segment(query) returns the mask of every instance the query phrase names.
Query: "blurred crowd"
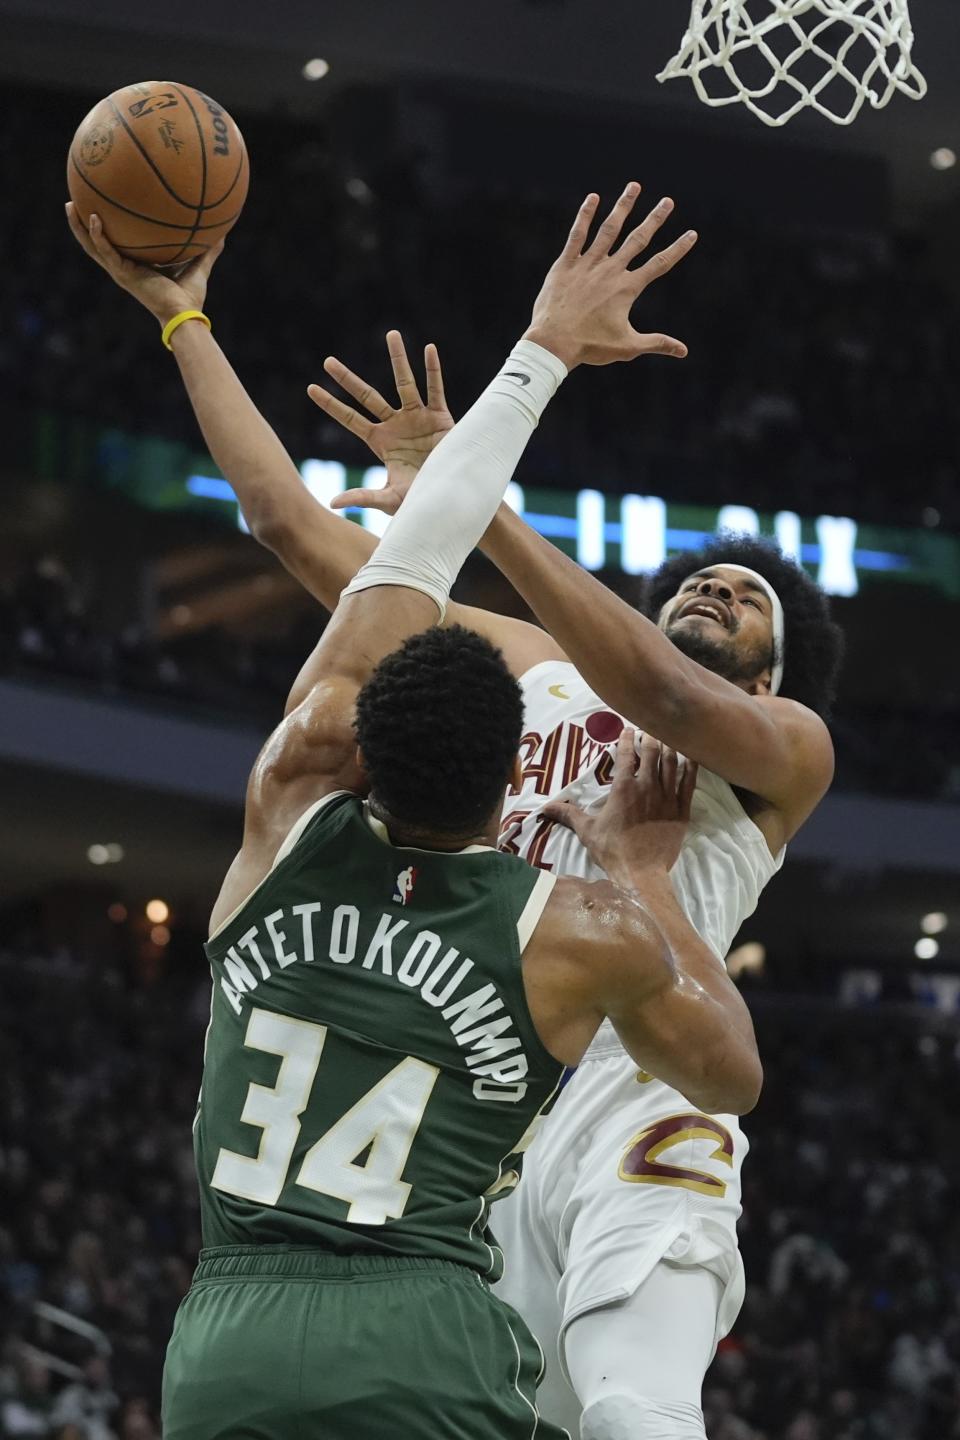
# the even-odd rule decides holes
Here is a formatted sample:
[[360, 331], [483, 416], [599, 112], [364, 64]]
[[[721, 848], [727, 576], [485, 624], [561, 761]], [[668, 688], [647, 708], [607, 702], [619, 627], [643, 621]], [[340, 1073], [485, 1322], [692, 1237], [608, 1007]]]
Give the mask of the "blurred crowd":
[[[528, 462], [528, 483], [648, 492], [705, 504], [728, 502], [913, 524], [960, 525], [960, 440], [953, 379], [960, 370], [959, 306], [937, 283], [923, 240], [886, 235], [775, 235], [701, 210], [690, 197], [702, 237], [696, 254], [642, 300], [639, 327], [679, 334], [691, 347], [684, 364], [658, 359], [578, 377], [577, 391], [546, 419]], [[209, 305], [220, 338], [256, 399], [294, 453], [358, 458], [350, 440], [308, 403], [303, 390], [331, 351], [383, 386], [387, 380], [383, 332], [398, 325], [416, 346], [429, 338], [440, 344], [452, 406], [459, 413], [487, 382], [526, 320], [544, 270], [560, 247], [579, 195], [560, 198], [529, 185], [502, 190], [454, 173], [384, 133], [379, 161], [361, 173], [322, 125], [243, 116], [254, 174], [250, 199], [212, 282]], [[0, 231], [0, 395], [13, 423], [38, 407], [170, 436], [196, 435], [173, 367], [160, 353], [154, 324], [82, 257], [63, 224], [63, 158], [84, 100], [27, 94], [0, 119], [0, 177], [6, 194], [30, 194], [30, 244], [12, 224]]]
[[[758, 1012], [758, 1032], [766, 1063], [766, 1086], [758, 1110], [745, 1122], [752, 1149], [746, 1168], [741, 1238], [748, 1278], [747, 1304], [709, 1373], [704, 1402], [710, 1440], [958, 1440], [960, 1433], [960, 1175], [953, 1099], [960, 1081], [957, 1034], [931, 1034], [915, 1021], [887, 1014], [767, 1007]], [[159, 1440], [158, 1401], [163, 1351], [200, 1244], [190, 1136], [209, 999], [201, 965], [145, 983], [130, 965], [40, 951], [0, 955], [5, 1004], [0, 1011], [0, 1186], [6, 1195], [0, 1227], [0, 1438], [42, 1437], [46, 1440]]]
[[[583, 373], [570, 397], [546, 418], [525, 465], [528, 484], [634, 490], [707, 505], [727, 502], [929, 526], [960, 527], [960, 432], [952, 379], [960, 370], [959, 306], [938, 285], [922, 239], [870, 234], [774, 235], [706, 215], [695, 256], [643, 297], [643, 327], [680, 334], [691, 346], [684, 364], [659, 359]], [[383, 333], [391, 324], [403, 327], [414, 349], [427, 338], [440, 343], [452, 408], [461, 411], [493, 372], [523, 322], [544, 270], [566, 230], [569, 204], [546, 190], [484, 187], [385, 136], [378, 164], [359, 166], [323, 124], [243, 117], [255, 175], [250, 201], [214, 277], [210, 303], [218, 334], [261, 407], [297, 457], [312, 454], [366, 464], [362, 448], [305, 400], [304, 385], [331, 350], [387, 389]], [[62, 223], [63, 156], [83, 104], [76, 98], [26, 91], [0, 118], [0, 176], [10, 194], [29, 194], [33, 221], [28, 246], [16, 226], [0, 227], [0, 421], [6, 429], [0, 484], [27, 485], [37, 469], [81, 487], [94, 448], [53, 439], [36, 417], [53, 414], [198, 443], [176, 371], [159, 349], [154, 323], [82, 256]], [[315, 617], [285, 620], [264, 640], [216, 629], [160, 640], [134, 597], [123, 622], [106, 623], [94, 592], [112, 583], [116, 615], [115, 555], [101, 545], [98, 575], [81, 583], [56, 557], [42, 559], [36, 526], [34, 555], [21, 554], [0, 585], [0, 673], [69, 678], [109, 693], [207, 706], [267, 725], [320, 627]], [[896, 681], [897, 702], [868, 712], [842, 701], [836, 720], [840, 786], [937, 797], [960, 794], [956, 686], [948, 672], [932, 683], [918, 672], [913, 686]], [[143, 532], [122, 528], [112, 493], [96, 528], [117, 530], [115, 548], [138, 555]], [[46, 502], [28, 488], [16, 500], [40, 515]], [[127, 563], [129, 591], [144, 582]]]
[[744, 1310], [708, 1376], [704, 1405], [710, 1440], [952, 1440], [960, 1434], [960, 1177], [951, 1101], [960, 1062], [957, 1034], [927, 1035], [911, 1028], [897, 1032], [880, 1011], [855, 1027], [836, 1015], [828, 1021], [799, 1013], [758, 1027], [765, 1064], [765, 1088], [759, 1109], [744, 1122], [752, 1147], [744, 1172], [744, 1215], [739, 1233], [749, 1282]]
[[92, 1440], [159, 1440], [159, 1377], [174, 1310], [187, 1285], [200, 1243], [191, 1150], [191, 1121], [196, 1098], [207, 999], [200, 989], [167, 983], [150, 990], [128, 986], [119, 968], [87, 969], [63, 952], [42, 958], [4, 957], [1, 972], [6, 996], [0, 1020], [4, 1061], [0, 1082], [0, 1326], [0, 1436]]
[[90, 614], [89, 597], [83, 585], [59, 559], [48, 555], [6, 583], [0, 578], [0, 673], [29, 679], [50, 678], [93, 689], [110, 696], [136, 696], [154, 704], [175, 704], [208, 707], [223, 719], [229, 712], [254, 723], [273, 724], [278, 720], [287, 691], [325, 623], [325, 612], [313, 612], [308, 623], [298, 623], [260, 643], [217, 628], [164, 641], [157, 638], [148, 626], [133, 618], [115, 630], [97, 624]]
[[[66, 681], [115, 697], [133, 697], [154, 706], [171, 704], [202, 710], [214, 719], [246, 722], [266, 729], [278, 723], [289, 688], [323, 627], [325, 612], [310, 607], [260, 639], [219, 629], [159, 641], [145, 626], [131, 620], [114, 633], [92, 622], [85, 588], [58, 559], [49, 555], [6, 583], [0, 580], [0, 676]], [[857, 705], [844, 697], [831, 724], [837, 755], [836, 788], [901, 796], [960, 799], [960, 737], [956, 683], [944, 675], [935, 688], [914, 693], [902, 680], [888, 702], [871, 706]], [[503, 590], [503, 607], [509, 612], [509, 591]], [[476, 602], [477, 596], [461, 590], [464, 599]], [[905, 658], [905, 678], [915, 678]]]

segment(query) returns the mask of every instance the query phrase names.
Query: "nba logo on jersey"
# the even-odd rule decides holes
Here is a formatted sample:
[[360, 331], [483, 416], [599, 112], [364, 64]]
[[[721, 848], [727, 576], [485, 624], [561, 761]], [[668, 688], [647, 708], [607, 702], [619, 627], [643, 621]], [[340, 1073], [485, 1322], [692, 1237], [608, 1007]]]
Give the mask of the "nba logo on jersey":
[[397, 875], [395, 890], [392, 898], [394, 903], [399, 903], [405, 906], [412, 893], [418, 871], [414, 866], [408, 866]]

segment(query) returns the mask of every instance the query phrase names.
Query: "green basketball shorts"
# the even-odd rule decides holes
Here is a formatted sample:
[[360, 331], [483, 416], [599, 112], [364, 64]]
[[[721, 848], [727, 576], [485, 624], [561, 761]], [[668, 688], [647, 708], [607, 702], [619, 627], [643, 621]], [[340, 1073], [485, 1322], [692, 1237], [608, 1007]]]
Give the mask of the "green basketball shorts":
[[179, 1309], [166, 1359], [163, 1387], [163, 1440], [532, 1440], [562, 1440], [566, 1433], [538, 1418], [535, 1388], [543, 1368], [540, 1347], [516, 1312], [492, 1295], [486, 1283], [467, 1267], [440, 1260], [359, 1255], [343, 1256], [307, 1249], [260, 1246], [204, 1249], [190, 1290]]

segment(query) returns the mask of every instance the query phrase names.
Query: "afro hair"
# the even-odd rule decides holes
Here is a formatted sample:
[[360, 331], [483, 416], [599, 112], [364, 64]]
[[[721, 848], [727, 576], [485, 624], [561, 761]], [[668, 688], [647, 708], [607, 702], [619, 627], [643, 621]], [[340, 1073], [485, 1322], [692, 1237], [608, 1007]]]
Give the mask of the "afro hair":
[[357, 698], [355, 729], [370, 784], [371, 797], [399, 824], [416, 831], [457, 836], [477, 833], [498, 807], [519, 749], [524, 713], [521, 692], [500, 651], [478, 634], [461, 626], [431, 629], [413, 636], [379, 663]]

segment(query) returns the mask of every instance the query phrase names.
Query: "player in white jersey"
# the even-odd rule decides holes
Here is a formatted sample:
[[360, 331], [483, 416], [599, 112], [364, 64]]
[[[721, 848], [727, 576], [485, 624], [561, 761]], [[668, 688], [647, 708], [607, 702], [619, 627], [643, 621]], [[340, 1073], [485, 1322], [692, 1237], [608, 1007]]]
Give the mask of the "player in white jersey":
[[[733, 1325], [742, 1301], [745, 1283], [736, 1238], [742, 1163], [749, 1147], [736, 1116], [700, 1114], [680, 1093], [632, 1066], [610, 1028], [604, 1025], [530, 1151], [524, 1185], [501, 1211], [497, 1231], [509, 1263], [501, 1290], [523, 1314], [545, 1347], [558, 1346], [563, 1366], [549, 1368], [540, 1392], [541, 1411], [576, 1434], [584, 1395], [590, 1436], [701, 1436], [699, 1387], [717, 1342]], [[547, 659], [522, 676], [525, 711], [522, 782], [505, 812], [500, 846], [558, 874], [592, 878], [600, 874], [575, 830], [557, 820], [570, 805], [588, 819], [602, 808], [610, 781], [612, 749], [624, 723], [587, 685], [570, 662]], [[745, 917], [753, 911], [763, 887], [782, 864], [725, 780], [701, 768], [687, 838], [670, 878], [685, 913], [721, 960]], [[645, 1393], [653, 1413], [641, 1418], [635, 1398]]]
[[[647, 586], [645, 614], [634, 611], [503, 508], [483, 546], [535, 611], [550, 633], [460, 606], [459, 617], [500, 644], [523, 685], [526, 706], [523, 781], [506, 808], [502, 844], [559, 875], [592, 873], [580, 838], [609, 781], [611, 748], [625, 718], [701, 764], [690, 829], [672, 878], [686, 912], [721, 963], [736, 932], [783, 861], [785, 846], [819, 802], [832, 779], [832, 748], [823, 717], [832, 702], [842, 645], [822, 592], [771, 544], [746, 536], [721, 537], [699, 552], [670, 558]], [[539, 1395], [543, 1415], [590, 1440], [702, 1440], [701, 1382], [719, 1341], [732, 1325], [742, 1301], [745, 1282], [735, 1234], [746, 1140], [734, 1116], [701, 1114], [679, 1093], [636, 1069], [607, 1031], [599, 1036], [529, 1149], [524, 1184], [499, 1213], [497, 1231], [508, 1261], [501, 1289], [561, 1363], [549, 1369]], [[377, 426], [328, 396], [323, 408], [362, 434], [388, 466], [386, 489], [341, 497], [392, 510], [408, 482], [411, 432], [442, 424], [435, 405], [384, 413]], [[335, 361], [326, 368], [360, 402], [370, 404], [370, 388]]]
[[[495, 641], [528, 691], [530, 732], [558, 750], [585, 790], [602, 785], [620, 715], [701, 765], [691, 829], [678, 869], [678, 888], [695, 924], [721, 956], [780, 859], [783, 846], [819, 801], [833, 772], [829, 736], [816, 713], [829, 699], [838, 650], [822, 597], [803, 573], [769, 550], [745, 540], [713, 554], [671, 560], [651, 593], [652, 620], [633, 611], [505, 511], [486, 535], [489, 550], [548, 628], [453, 604], [446, 615]], [[699, 1389], [717, 1338], [734, 1316], [741, 1286], [734, 1231], [744, 1142], [726, 1116], [705, 1116], [612, 1051], [582, 1065], [558, 1101], [554, 1120], [529, 1150], [530, 1204], [497, 1230], [508, 1251], [508, 1282], [520, 1308], [556, 1345], [575, 1387], [545, 1392], [550, 1417], [580, 1430], [590, 1440], [703, 1436]], [[230, 475], [251, 530], [328, 609], [375, 548], [374, 536], [316, 504], [269, 428], [258, 417], [241, 448], [224, 443]], [[388, 470], [386, 489], [348, 498], [395, 510], [424, 457], [451, 427], [435, 350], [426, 349], [427, 401], [422, 401], [403, 348], [394, 342], [390, 354], [401, 403], [397, 408], [338, 361], [324, 367], [375, 420], [314, 386], [310, 393], [326, 412], [367, 442]], [[548, 786], [538, 788], [533, 739], [522, 790], [507, 810], [560, 805], [550, 816], [531, 815], [518, 837], [539, 864], [578, 867], [576, 837], [539, 824], [548, 817], [582, 829], [590, 820], [565, 802], [556, 759]], [[673, 209], [664, 199], [611, 258], [622, 263], [624, 288], [633, 296], [683, 258], [696, 238], [689, 232], [638, 270], [629, 268]], [[599, 258], [612, 250], [640, 187], [628, 186], [590, 251]], [[650, 351], [682, 358], [686, 347], [669, 336], [624, 335], [620, 359]], [[554, 741], [547, 703], [573, 706]], [[204, 377], [189, 390], [198, 414], [204, 408]], [[309, 664], [289, 703], [296, 707], [309, 680]], [[537, 341], [538, 310], [528, 336]], [[780, 599], [785, 623], [776, 633]], [[506, 839], [517, 845], [516, 821]]]
[[[603, 799], [624, 717], [701, 763], [689, 830], [671, 879], [686, 913], [722, 964], [733, 937], [782, 863], [786, 844], [821, 799], [832, 775], [832, 748], [822, 718], [832, 699], [842, 644], [822, 594], [807, 576], [772, 547], [752, 537], [721, 537], [695, 556], [675, 555], [652, 580], [646, 596], [647, 617], [631, 609], [507, 511], [486, 536], [485, 547], [549, 626], [553, 637], [513, 621], [459, 609], [473, 626], [498, 639], [521, 680], [525, 701], [522, 782], [507, 800], [501, 845], [557, 875], [596, 875], [581, 839]], [[501, 1208], [496, 1229], [508, 1262], [500, 1289], [561, 1364], [548, 1369], [539, 1395], [543, 1415], [589, 1440], [703, 1440], [702, 1381], [720, 1338], [730, 1330], [743, 1300], [744, 1278], [736, 1237], [746, 1139], [735, 1116], [702, 1114], [681, 1094], [633, 1066], [614, 1035], [604, 1027], [528, 1151], [524, 1184]], [[394, 507], [405, 478], [362, 499]]]

